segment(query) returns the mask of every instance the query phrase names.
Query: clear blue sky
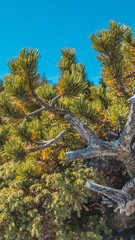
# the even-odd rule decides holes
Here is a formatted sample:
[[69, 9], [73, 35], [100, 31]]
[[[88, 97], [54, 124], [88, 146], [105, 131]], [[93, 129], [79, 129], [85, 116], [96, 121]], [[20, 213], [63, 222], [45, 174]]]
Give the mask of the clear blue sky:
[[74, 48], [77, 52], [77, 57], [79, 62], [85, 64], [88, 77], [88, 79], [92, 80], [97, 84], [100, 72], [100, 66], [95, 57], [97, 53], [91, 48], [89, 38], [90, 34], [108, 26], [110, 20], [114, 20], [122, 24], [125, 24], [131, 27], [133, 34], [135, 31], [135, 1], [133, 0], [128, 1], [126, 0], [121, 1], [115, 0], [111, 1], [97, 0], [93, 1], [89, 0], [46, 0], [4, 0], [0, 2], [0, 29], [1, 33], [0, 56], [0, 79], [2, 79], [4, 74], [8, 74], [7, 61], [13, 57], [18, 55], [20, 48], [26, 47], [37, 48], [43, 57], [39, 61], [39, 66], [38, 70], [42, 76], [43, 72], [49, 80], [56, 81], [58, 76], [58, 72], [57, 63], [61, 56], [60, 50], [65, 47], [69, 47]]

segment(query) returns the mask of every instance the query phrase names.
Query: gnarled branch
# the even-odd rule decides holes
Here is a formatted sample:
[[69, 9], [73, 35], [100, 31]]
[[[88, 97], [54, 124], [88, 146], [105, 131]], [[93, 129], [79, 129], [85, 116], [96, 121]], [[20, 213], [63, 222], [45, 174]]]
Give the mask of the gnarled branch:
[[64, 118], [69, 121], [73, 127], [74, 128], [75, 128], [85, 141], [87, 144], [87, 148], [85, 149], [69, 152], [68, 151], [65, 155], [66, 160], [69, 161], [75, 160], [86, 159], [95, 157], [100, 156], [117, 156], [117, 159], [123, 162], [125, 165], [130, 176], [133, 177], [135, 176], [135, 154], [133, 150], [131, 148], [131, 142], [135, 133], [135, 91], [133, 92], [134, 96], [129, 99], [130, 104], [131, 102], [130, 114], [129, 118], [125, 127], [119, 138], [115, 141], [103, 141], [98, 138], [91, 129], [86, 126], [86, 125], [82, 123], [80, 119], [73, 117], [69, 115]]
[[128, 120], [124, 129], [118, 140], [119, 144], [122, 146], [129, 148], [132, 140], [135, 133], [135, 95], [132, 96], [134, 97], [132, 97], [128, 100], [131, 105], [130, 110], [130, 114]]
[[133, 178], [127, 182], [123, 187], [122, 190], [132, 197], [133, 200], [135, 197], [135, 178]]
[[115, 143], [111, 143], [111, 145], [109, 142], [105, 142], [105, 144], [102, 140], [101, 142], [97, 142], [97, 144], [95, 143], [92, 147], [92, 145], [87, 147], [87, 148], [74, 151], [68, 152], [65, 153], [65, 160], [68, 161], [80, 160], [87, 159], [95, 157], [104, 156], [117, 156], [117, 152]]
[[59, 96], [54, 97], [51, 102], [51, 106], [54, 107], [57, 100], [63, 96], [61, 95], [57, 95]]
[[25, 117], [29, 117], [37, 114], [41, 112], [46, 110], [46, 107], [42, 107], [44, 108], [41, 108], [35, 111], [30, 113], [24, 114]]
[[[39, 104], [43, 105], [46, 109], [47, 110], [48, 110], [54, 113], [59, 115], [63, 115], [72, 114], [70, 110], [66, 110], [57, 108], [55, 108], [53, 103], [55, 103], [56, 99], [56, 97], [55, 97], [52, 101], [51, 104], [52, 105], [47, 104], [46, 102], [42, 100], [33, 92], [32, 91], [32, 96]], [[59, 96], [57, 96], [59, 98], [60, 98], [60, 94]]]
[[57, 108], [54, 106], [57, 99], [58, 99], [62, 96], [60, 95], [59, 95], [56, 97], [52, 99], [51, 105], [48, 104], [37, 96], [36, 93], [32, 92], [31, 96], [41, 105], [45, 107], [43, 108], [41, 108], [31, 113], [27, 113], [23, 116], [27, 117], [35, 115], [39, 113], [40, 112], [48, 110], [49, 111], [55, 113], [53, 114], [63, 115], [72, 114], [70, 110], [61, 109]]
[[133, 76], [135, 73], [135, 71], [131, 73], [123, 79], [124, 81], [129, 78]]
[[39, 104], [45, 106], [43, 107], [49, 108], [49, 105], [44, 101], [37, 96], [36, 93], [32, 91], [31, 95]]
[[[52, 100], [51, 105], [49, 105], [42, 100], [33, 92], [32, 95], [35, 100], [40, 104], [44, 106], [44, 108], [39, 109], [36, 111], [32, 113], [25, 115], [27, 116], [31, 116], [45, 110], [48, 110], [56, 114], [65, 115], [65, 119], [68, 120], [72, 127], [78, 131], [78, 132], [85, 141], [87, 145], [86, 149], [82, 149], [65, 153], [65, 160], [68, 161], [78, 160], [104, 156], [116, 156], [118, 160], [122, 161], [125, 165], [130, 176], [133, 177], [135, 176], [135, 154], [132, 150], [130, 145], [133, 137], [135, 133], [135, 91], [133, 97], [128, 100], [131, 104], [130, 115], [126, 125], [122, 133], [119, 138], [115, 141], [103, 141], [97, 137], [93, 131], [87, 126], [81, 122], [81, 120], [77, 118], [70, 115], [70, 111], [69, 110], [59, 109], [54, 106], [57, 99], [58, 99], [62, 96], [59, 95]], [[57, 138], [51, 141], [47, 142], [41, 142], [36, 144], [42, 144], [42, 146], [29, 150], [29, 152], [35, 152], [42, 149], [49, 147]], [[59, 140], [59, 136], [57, 136], [58, 138]]]
[[65, 155], [65, 157], [66, 161], [70, 161], [77, 160], [86, 159], [94, 157], [103, 156], [113, 156], [117, 155], [117, 150], [116, 148], [117, 146], [115, 142], [103, 141], [98, 138], [91, 129], [86, 126], [86, 125], [82, 123], [80, 119], [68, 115], [64, 117], [67, 120], [71, 123], [72, 127], [75, 128], [85, 141], [87, 144], [87, 148], [70, 152], [66, 152]]
[[70, 127], [68, 128], [63, 131], [58, 135], [54, 138], [48, 141], [45, 141], [37, 143], [38, 144], [42, 144], [42, 146], [36, 148], [30, 149], [29, 149], [27, 153], [36, 152], [43, 149], [50, 147], [53, 143], [57, 141], [61, 138], [67, 133], [71, 130], [72, 127]]
[[121, 205], [125, 205], [127, 201], [129, 201], [131, 198], [127, 193], [122, 190], [118, 190], [113, 188], [108, 187], [97, 184], [89, 180], [87, 180], [85, 187], [96, 192], [101, 194], [114, 201], [121, 204]]
[[74, 128], [75, 128], [85, 141], [85, 142], [89, 144], [92, 140], [93, 143], [93, 141], [97, 141], [98, 139], [98, 138], [90, 128], [89, 128], [84, 124], [83, 124], [79, 118], [73, 117], [71, 115], [67, 115], [66, 114], [65, 119], [69, 121], [73, 127]]

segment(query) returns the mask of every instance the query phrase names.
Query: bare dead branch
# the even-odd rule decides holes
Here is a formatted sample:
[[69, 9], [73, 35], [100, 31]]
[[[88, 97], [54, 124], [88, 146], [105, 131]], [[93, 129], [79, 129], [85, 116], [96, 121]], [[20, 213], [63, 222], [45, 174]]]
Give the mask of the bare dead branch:
[[31, 95], [40, 105], [44, 105], [42, 106], [46, 107], [47, 110], [49, 108], [49, 106], [46, 102], [42, 100], [41, 100], [33, 91]]
[[130, 110], [130, 114], [127, 122], [123, 131], [118, 140], [119, 144], [123, 145], [124, 147], [125, 149], [125, 147], [129, 148], [132, 140], [135, 133], [135, 95], [132, 96], [134, 97], [132, 97], [128, 100], [131, 105]]
[[75, 128], [85, 141], [85, 142], [89, 144], [91, 142], [97, 141], [99, 138], [95, 135], [93, 131], [84, 124], [83, 124], [79, 118], [73, 117], [71, 115], [67, 115], [66, 114], [65, 119], [69, 121], [73, 127], [74, 128]]
[[116, 156], [117, 154], [117, 145], [115, 142], [103, 141], [98, 138], [90, 128], [89, 128], [84, 124], [83, 124], [79, 118], [73, 117], [69, 115], [65, 116], [66, 121], [67, 119], [71, 124], [74, 129], [75, 128], [85, 141], [86, 142], [88, 147], [85, 149], [78, 150], [65, 153], [65, 160], [68, 161], [79, 160], [86, 159], [94, 157], [105, 156]]
[[43, 141], [39, 142], [35, 141], [33, 142], [38, 145], [43, 145], [49, 142], [47, 141]]
[[65, 160], [69, 162], [72, 161], [87, 159], [95, 157], [108, 156], [117, 156], [118, 152], [117, 151], [117, 145], [115, 143], [111, 142], [104, 142], [100, 140], [100, 141], [95, 142], [92, 146], [92, 144], [87, 147], [87, 148], [79, 150], [68, 152], [65, 153]]
[[68, 162], [78, 160], [88, 159], [96, 156], [96, 150], [95, 152], [92, 148], [91, 150], [87, 148], [86, 149], [82, 149], [74, 151], [68, 152], [65, 153], [65, 160]]
[[41, 112], [46, 110], [46, 107], [42, 108], [41, 108], [33, 112], [25, 114], [24, 116], [27, 117], [29, 117], [37, 114]]
[[72, 114], [70, 110], [61, 109], [57, 108], [54, 107], [56, 100], [57, 100], [62, 96], [60, 95], [59, 95], [52, 100], [51, 105], [48, 104], [42, 100], [33, 92], [32, 91], [32, 96], [39, 104], [44, 106], [44, 107], [37, 110], [33, 112], [24, 114], [24, 117], [27, 117], [35, 115], [43, 111], [46, 111], [47, 110], [54, 113], [54, 114], [63, 115]]
[[33, 152], [37, 152], [37, 151], [50, 147], [53, 143], [57, 141], [61, 138], [67, 133], [71, 130], [72, 127], [70, 127], [68, 128], [63, 131], [57, 136], [51, 140], [47, 141], [43, 141], [42, 143], [40, 142], [37, 144], [44, 144], [42, 146], [28, 150], [27, 154], [28, 153]]
[[110, 130], [107, 131], [109, 132], [107, 132], [109, 136], [115, 138], [116, 139], [120, 136], [118, 134]]
[[127, 201], [129, 201], [131, 198], [127, 193], [121, 190], [119, 190], [112, 188], [100, 185], [93, 182], [89, 180], [87, 180], [85, 187], [91, 190], [101, 194], [114, 201], [121, 204], [121, 205], [125, 205]]
[[51, 104], [52, 107], [54, 107], [57, 100], [63, 96], [61, 95], [60, 95], [56, 96], [56, 97], [52, 99]]
[[[119, 216], [119, 221], [121, 216], [122, 217], [124, 222], [125, 224], [125, 220], [126, 216], [132, 216], [132, 214], [134, 219], [135, 205], [135, 201], [131, 196], [131, 195], [126, 192], [122, 189], [123, 190], [119, 190], [112, 188], [100, 185], [92, 182], [93, 181], [87, 180], [85, 187], [91, 190], [101, 194], [107, 197], [109, 199], [104, 198], [102, 202], [105, 205], [109, 205], [110, 207], [114, 207], [114, 214], [115, 212], [116, 216]], [[110, 199], [110, 201], [107, 200]], [[114, 204], [117, 203], [116, 205]]]
[[73, 113], [69, 110], [67, 110], [56, 108], [53, 107], [51, 111], [51, 106], [49, 110], [50, 111], [54, 113], [54, 114], [63, 115], [71, 114]]
[[[36, 114], [36, 113], [44, 110], [48, 110], [56, 114], [65, 115], [65, 119], [70, 123], [73, 128], [77, 130], [77, 131], [85, 141], [87, 144], [87, 148], [74, 151], [68, 152], [65, 153], [65, 160], [67, 161], [80, 160], [87, 159], [95, 157], [110, 156], [116, 156], [118, 160], [122, 161], [125, 165], [130, 176], [133, 177], [135, 176], [135, 155], [131, 149], [130, 145], [133, 137], [135, 133], [135, 94], [132, 98], [128, 99], [131, 104], [130, 115], [126, 125], [122, 133], [119, 138], [115, 141], [103, 141], [96, 136], [95, 133], [78, 118], [74, 117], [69, 114], [67, 115], [70, 111], [56, 108], [54, 107], [55, 103], [55, 101], [61, 97], [60, 95], [59, 95], [53, 99], [51, 105], [46, 104], [45, 102], [38, 98], [38, 96], [34, 93], [33, 92], [33, 96], [36, 101], [42, 105], [44, 105], [44, 108], [38, 110], [30, 114], [26, 115], [26, 116], [30, 116]], [[37, 144], [41, 144], [42, 146], [32, 149], [29, 150], [29, 152], [35, 152], [48, 147], [58, 139], [61, 137], [61, 134], [55, 138], [47, 142], [45, 141], [37, 143]]]
[[115, 76], [116, 81], [117, 85], [117, 86], [119, 90], [123, 95], [124, 97], [129, 98], [129, 94], [126, 90], [124, 85], [122, 81]]
[[55, 98], [51, 101], [53, 101], [53, 105], [51, 102], [51, 105], [48, 104], [37, 96], [34, 92], [32, 92], [32, 96], [39, 104], [44, 106], [46, 108], [43, 110], [47, 110], [54, 113], [54, 114], [63, 115], [72, 114], [70, 110], [66, 110], [57, 108], [54, 107], [55, 102], [59, 97], [60, 99], [60, 95], [56, 97], [58, 98], [57, 99]]

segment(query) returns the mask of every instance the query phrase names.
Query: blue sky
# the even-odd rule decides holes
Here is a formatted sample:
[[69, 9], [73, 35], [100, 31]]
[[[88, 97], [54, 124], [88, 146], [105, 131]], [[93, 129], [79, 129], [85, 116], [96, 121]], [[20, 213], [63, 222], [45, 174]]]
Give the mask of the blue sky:
[[100, 66], [95, 57], [96, 53], [91, 47], [89, 39], [90, 34], [95, 32], [103, 28], [107, 28], [110, 20], [114, 20], [122, 24], [125, 24], [131, 27], [133, 34], [135, 31], [135, 22], [134, 18], [135, 10], [135, 0], [125, 1], [115, 1], [99, 0], [94, 1], [88, 0], [56, 0], [7, 0], [3, 1], [0, 1], [0, 29], [1, 33], [0, 56], [0, 79], [2, 79], [4, 75], [8, 73], [7, 61], [18, 54], [21, 48], [25, 47], [29, 47], [38, 49], [42, 56], [39, 62], [38, 70], [42, 76], [43, 72], [49, 80], [56, 81], [58, 77], [58, 72], [57, 63], [61, 56], [60, 50], [65, 47], [70, 47], [75, 49], [77, 53], [77, 58], [79, 62], [85, 64], [88, 77], [88, 79], [92, 80], [97, 84], [100, 73]]

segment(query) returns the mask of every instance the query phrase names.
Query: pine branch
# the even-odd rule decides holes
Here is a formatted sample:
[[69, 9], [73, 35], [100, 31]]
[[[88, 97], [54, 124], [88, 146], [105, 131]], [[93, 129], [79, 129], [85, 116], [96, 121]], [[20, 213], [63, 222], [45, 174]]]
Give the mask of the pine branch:
[[54, 114], [63, 115], [72, 114], [70, 110], [66, 110], [57, 108], [54, 107], [55, 103], [61, 96], [62, 95], [59, 95], [52, 99], [51, 104], [52, 105], [47, 104], [46, 102], [42, 100], [33, 92], [32, 91], [32, 96], [39, 104], [44, 106], [44, 107], [37, 110], [33, 112], [24, 114], [24, 117], [29, 117], [37, 114], [43, 111], [46, 111], [47, 110], [54, 113]]
[[35, 111], [30, 113], [24, 114], [25, 117], [29, 117], [37, 114], [41, 112], [46, 110], [46, 107], [42, 108], [41, 108]]
[[91, 141], [95, 141], [99, 140], [97, 136], [95, 135], [93, 131], [84, 124], [83, 124], [79, 118], [73, 117], [71, 115], [67, 115], [66, 114], [65, 119], [70, 122], [73, 127], [75, 128], [85, 141], [85, 142], [89, 144]]
[[56, 97], [52, 99], [51, 104], [52, 107], [54, 107], [57, 100], [63, 96], [61, 95], [60, 95], [56, 96]]
[[123, 79], [124, 81], [129, 78], [133, 76], [135, 73], [135, 71], [131, 73]]
[[[47, 110], [54, 113], [54, 114], [63, 115], [72, 114], [70, 110], [66, 110], [57, 108], [54, 107], [56, 100], [60, 98], [62, 96], [60, 95], [59, 95], [53, 99], [52, 100], [51, 105], [47, 104], [46, 102], [41, 99], [32, 91], [32, 96], [39, 104], [44, 106], [45, 108], [39, 111]], [[34, 114], [34, 112], [32, 113], [31, 113], [32, 115], [36, 114], [36, 110]], [[29, 116], [30, 114], [26, 114], [27, 117], [27, 115]]]
[[91, 129], [86, 126], [86, 125], [82, 123], [80, 119], [68, 115], [64, 117], [67, 120], [71, 123], [72, 127], [75, 128], [85, 141], [87, 144], [87, 148], [70, 152], [66, 152], [65, 155], [65, 160], [67, 161], [80, 160], [85, 159], [102, 156], [117, 156], [117, 145], [115, 142], [103, 141], [98, 138]]
[[51, 140], [47, 141], [45, 141], [37, 143], [38, 144], [42, 144], [42, 146], [28, 150], [28, 152], [26, 153], [36, 152], [43, 149], [50, 147], [53, 143], [57, 141], [70, 131], [72, 127], [70, 125], [70, 127], [61, 132], [60, 134]]

